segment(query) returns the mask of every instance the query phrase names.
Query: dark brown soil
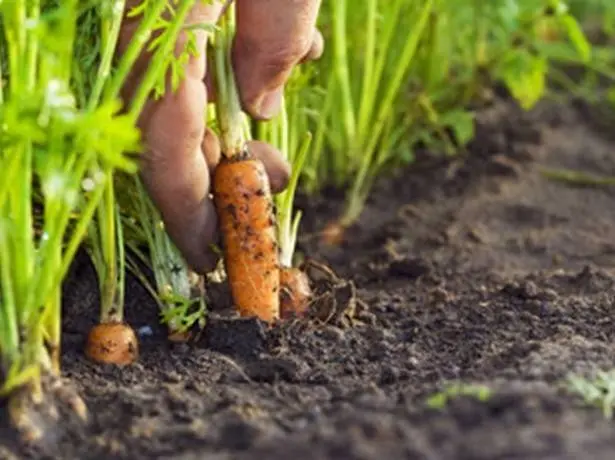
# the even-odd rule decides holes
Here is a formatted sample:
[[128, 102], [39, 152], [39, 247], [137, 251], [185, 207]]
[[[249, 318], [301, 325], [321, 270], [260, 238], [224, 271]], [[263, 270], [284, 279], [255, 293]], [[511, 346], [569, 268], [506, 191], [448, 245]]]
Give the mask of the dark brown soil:
[[[335, 327], [302, 320], [269, 332], [255, 320], [233, 320], [213, 313], [199, 346], [169, 345], [157, 324], [155, 306], [134, 280], [128, 288], [128, 319], [136, 329], [150, 325], [154, 335], [142, 337], [141, 359], [133, 367], [118, 369], [92, 365], [82, 355], [84, 337], [95, 320], [97, 297], [92, 270], [86, 260], [78, 260], [66, 286], [67, 298], [64, 322], [64, 371], [84, 397], [92, 413], [89, 427], [70, 423], [41, 458], [68, 459], [415, 459], [613, 459], [615, 448], [615, 426], [596, 409], [564, 390], [568, 374], [590, 375], [597, 370], [615, 368], [615, 189], [611, 187], [580, 187], [545, 179], [541, 168], [569, 168], [596, 174], [615, 175], [615, 142], [589, 125], [587, 109], [548, 104], [526, 115], [507, 103], [498, 104], [480, 114], [477, 137], [466, 156], [452, 161], [426, 160], [377, 186], [358, 225], [349, 231], [347, 242], [337, 250], [318, 246], [317, 233], [341, 206], [337, 195], [302, 201], [306, 212], [301, 249], [354, 281], [369, 310], [354, 327]], [[494, 392], [485, 402], [469, 397], [454, 398], [442, 409], [429, 408], [424, 400], [454, 381], [488, 385]]]

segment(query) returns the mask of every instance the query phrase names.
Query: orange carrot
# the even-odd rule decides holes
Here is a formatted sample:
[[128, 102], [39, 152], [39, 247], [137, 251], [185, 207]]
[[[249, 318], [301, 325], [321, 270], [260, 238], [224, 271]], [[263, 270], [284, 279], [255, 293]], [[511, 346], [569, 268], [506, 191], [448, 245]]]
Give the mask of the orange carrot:
[[255, 316], [267, 322], [274, 322], [279, 316], [280, 303], [279, 298], [280, 275], [274, 209], [268, 176], [261, 161], [252, 157], [246, 153], [222, 159], [219, 165], [215, 168], [213, 183], [214, 199], [219, 218], [224, 250], [224, 261], [235, 306], [242, 316]]
[[85, 352], [87, 357], [92, 360], [101, 363], [114, 364], [122, 366], [133, 363], [138, 357], [139, 351], [137, 338], [133, 329], [125, 323], [119, 322], [104, 322], [98, 324], [91, 329], [87, 340]]
[[292, 267], [283, 267], [280, 271], [280, 315], [282, 319], [289, 319], [295, 317], [303, 317], [307, 313], [310, 299], [312, 294], [308, 275], [300, 269]]
[[242, 316], [255, 316], [269, 323], [275, 322], [279, 317], [280, 301], [279, 297], [280, 275], [276, 226], [273, 200], [268, 175], [262, 162], [250, 153], [244, 123], [242, 108], [230, 58], [236, 21], [234, 5], [230, 4], [219, 20], [219, 26], [215, 35], [214, 50], [217, 121], [219, 125], [222, 159], [214, 170], [212, 187], [223, 244], [225, 268], [235, 306]]

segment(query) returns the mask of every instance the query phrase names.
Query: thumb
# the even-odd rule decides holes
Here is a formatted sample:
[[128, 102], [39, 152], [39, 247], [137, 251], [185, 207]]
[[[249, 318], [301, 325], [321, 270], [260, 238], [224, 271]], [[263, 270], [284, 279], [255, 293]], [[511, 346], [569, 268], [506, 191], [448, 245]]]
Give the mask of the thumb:
[[233, 50], [233, 60], [240, 96], [245, 110], [256, 119], [268, 119], [275, 115], [281, 103], [284, 86], [294, 66], [306, 58], [318, 58], [322, 52], [323, 42], [315, 27], [321, 0], [237, 0], [237, 30]]

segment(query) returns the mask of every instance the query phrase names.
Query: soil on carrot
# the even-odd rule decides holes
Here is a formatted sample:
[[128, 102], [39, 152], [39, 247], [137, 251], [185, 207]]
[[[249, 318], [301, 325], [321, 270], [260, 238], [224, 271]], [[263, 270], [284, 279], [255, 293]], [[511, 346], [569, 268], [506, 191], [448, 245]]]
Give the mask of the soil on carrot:
[[[30, 451], [32, 458], [83, 459], [364, 459], [387, 458], [448, 459], [612, 459], [615, 446], [615, 429], [602, 413], [566, 391], [565, 380], [570, 373], [586, 376], [615, 367], [615, 187], [581, 186], [545, 178], [544, 169], [565, 168], [592, 174], [615, 175], [615, 142], [593, 125], [587, 109], [570, 104], [546, 104], [526, 115], [508, 102], [499, 102], [478, 115], [477, 137], [465, 156], [446, 160], [421, 159], [416, 165], [377, 185], [358, 224], [347, 232], [345, 243], [336, 250], [319, 245], [318, 233], [342, 206], [338, 192], [299, 201], [305, 212], [300, 250], [356, 286], [356, 293], [342, 279], [331, 304], [343, 313], [350, 304], [357, 306], [355, 318], [325, 323], [304, 318], [270, 330], [256, 320], [228, 317], [225, 293], [213, 297], [212, 313], [198, 345], [170, 344], [157, 322], [156, 307], [136, 281], [129, 280], [127, 319], [141, 335], [139, 362], [123, 369], [92, 364], [83, 355], [85, 337], [96, 319], [97, 303], [94, 274], [86, 259], [79, 257], [65, 288], [63, 368], [90, 408], [90, 424], [67, 423], [45, 447], [46, 455]], [[425, 400], [453, 382], [486, 385], [492, 390], [488, 398], [456, 397], [440, 408], [429, 407]], [[15, 458], [26, 458], [29, 452], [8, 446]]]

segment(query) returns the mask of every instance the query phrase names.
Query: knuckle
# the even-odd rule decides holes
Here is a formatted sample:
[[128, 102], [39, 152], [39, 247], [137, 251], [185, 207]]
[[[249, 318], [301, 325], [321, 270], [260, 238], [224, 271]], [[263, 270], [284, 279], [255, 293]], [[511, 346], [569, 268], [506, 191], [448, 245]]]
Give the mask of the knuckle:
[[271, 47], [272, 51], [267, 53], [263, 53], [263, 60], [266, 66], [272, 70], [281, 71], [291, 68], [300, 61], [303, 56], [309, 49], [311, 45], [310, 40], [306, 40], [302, 39], [297, 39]]

